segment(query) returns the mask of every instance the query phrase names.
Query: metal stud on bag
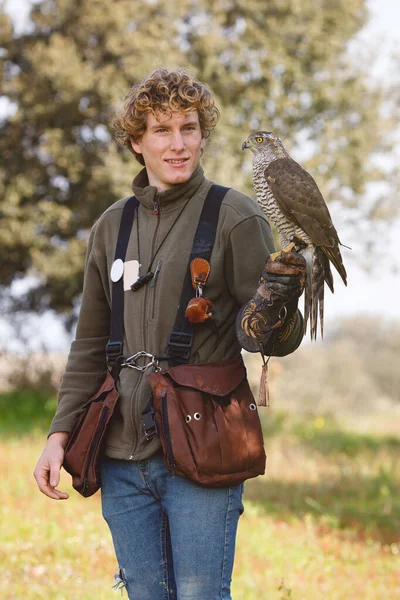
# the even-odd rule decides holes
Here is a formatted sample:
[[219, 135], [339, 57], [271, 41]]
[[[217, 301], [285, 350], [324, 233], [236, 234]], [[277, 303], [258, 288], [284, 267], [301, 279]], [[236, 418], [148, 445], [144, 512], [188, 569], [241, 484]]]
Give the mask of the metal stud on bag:
[[201, 418], [201, 414], [197, 412], [193, 414], [193, 416], [195, 420], [200, 420]]
[[249, 406], [250, 410], [257, 410], [257, 408], [255, 404], [253, 403], [252, 402]]
[[185, 418], [185, 422], [188, 423], [190, 422], [192, 417], [190, 416], [192, 415], [187, 415]]

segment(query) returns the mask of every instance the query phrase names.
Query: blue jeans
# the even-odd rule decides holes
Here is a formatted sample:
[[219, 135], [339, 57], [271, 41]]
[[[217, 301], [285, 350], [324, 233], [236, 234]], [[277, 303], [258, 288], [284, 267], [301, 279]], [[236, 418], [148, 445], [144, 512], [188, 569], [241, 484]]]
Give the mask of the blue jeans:
[[235, 543], [238, 520], [244, 509], [242, 504], [243, 484], [221, 489], [204, 488], [178, 475], [174, 476], [166, 469], [161, 453], [157, 453], [148, 460], [135, 462], [105, 458], [102, 467], [102, 501], [103, 515], [110, 528], [119, 565], [122, 586], [126, 587], [130, 600], [231, 600], [230, 587], [234, 559]]

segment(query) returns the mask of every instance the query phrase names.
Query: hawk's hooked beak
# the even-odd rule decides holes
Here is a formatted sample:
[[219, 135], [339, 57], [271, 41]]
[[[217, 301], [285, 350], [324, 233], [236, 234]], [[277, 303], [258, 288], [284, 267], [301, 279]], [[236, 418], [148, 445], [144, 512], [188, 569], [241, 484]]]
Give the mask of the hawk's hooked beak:
[[243, 150], [247, 149], [251, 147], [251, 145], [248, 139], [244, 141], [242, 145], [242, 150]]

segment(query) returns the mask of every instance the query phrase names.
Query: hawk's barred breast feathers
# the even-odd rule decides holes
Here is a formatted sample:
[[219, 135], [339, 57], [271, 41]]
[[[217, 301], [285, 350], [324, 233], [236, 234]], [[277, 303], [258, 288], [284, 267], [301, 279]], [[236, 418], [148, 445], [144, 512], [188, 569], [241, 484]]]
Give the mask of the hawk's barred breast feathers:
[[311, 321], [311, 338], [316, 340], [317, 324], [317, 316], [319, 311], [321, 335], [323, 335], [324, 303], [324, 281], [333, 290], [333, 279], [330, 267], [331, 261], [347, 286], [347, 277], [340, 251], [340, 241], [324, 199], [313, 177], [290, 157], [279, 138], [273, 132], [261, 131], [250, 134], [241, 149], [250, 148], [253, 154], [253, 182], [257, 197], [257, 201], [269, 221], [276, 225], [282, 248], [289, 247], [293, 236], [298, 236], [307, 246], [300, 251], [306, 259], [307, 269], [307, 276], [305, 292], [305, 312], [304, 317], [305, 329], [309, 316]]
[[278, 210], [282, 212], [292, 225], [292, 230], [296, 225], [303, 232], [300, 236], [304, 238], [304, 234], [309, 238], [310, 242], [306, 239], [304, 241], [319, 246], [332, 262], [345, 283], [346, 277], [338, 246], [340, 243], [338, 235], [334, 226], [328, 208], [313, 177], [296, 162], [290, 158], [281, 158], [271, 162], [265, 167], [263, 177], [275, 201]]

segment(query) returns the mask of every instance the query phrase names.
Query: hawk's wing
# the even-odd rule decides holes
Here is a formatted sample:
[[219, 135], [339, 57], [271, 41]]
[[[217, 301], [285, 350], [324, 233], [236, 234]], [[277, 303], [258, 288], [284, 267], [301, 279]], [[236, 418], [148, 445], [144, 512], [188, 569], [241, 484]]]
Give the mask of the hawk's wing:
[[338, 245], [340, 242], [327, 206], [313, 177], [291, 158], [282, 158], [272, 162], [264, 171], [266, 182], [280, 208], [287, 218], [303, 230], [310, 238], [315, 246], [319, 246], [325, 254], [331, 261], [341, 276], [345, 284], [347, 277]]

